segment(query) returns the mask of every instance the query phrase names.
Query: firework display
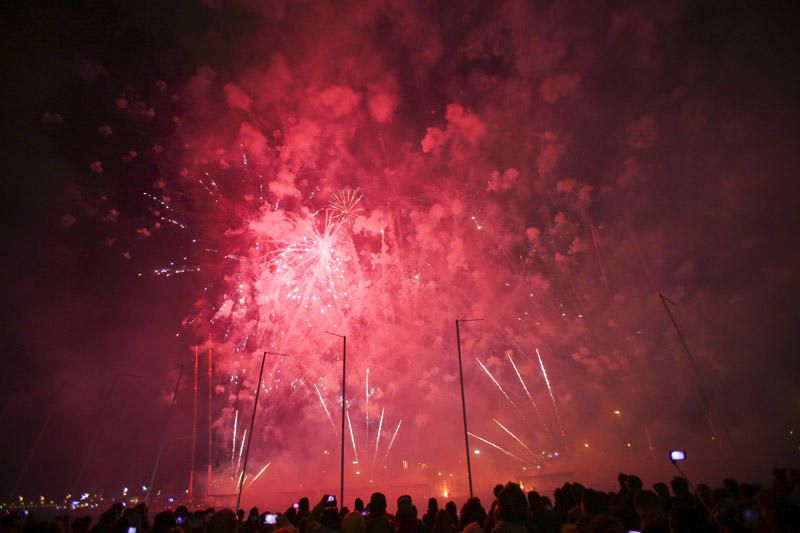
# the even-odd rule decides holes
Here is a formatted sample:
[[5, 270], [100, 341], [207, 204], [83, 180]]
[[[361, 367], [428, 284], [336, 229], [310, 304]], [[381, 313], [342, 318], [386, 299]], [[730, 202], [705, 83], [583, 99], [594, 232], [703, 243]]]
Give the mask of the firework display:
[[[731, 84], [772, 110], [773, 94], [793, 94], [788, 85], [750, 88], [759, 75], [740, 79], [738, 31], [710, 32], [708, 48], [687, 38], [686, 21], [714, 20], [677, 1], [658, 7], [538, 5], [515, 1], [414, 4], [397, 2], [188, 2], [180, 9], [153, 6], [154, 14], [119, 4], [74, 16], [92, 27], [65, 25], [66, 52], [54, 59], [53, 81], [35, 90], [37, 135], [18, 157], [40, 180], [8, 179], [41, 208], [26, 218], [12, 209], [7, 218], [25, 230], [9, 240], [9, 309], [20, 314], [7, 322], [16, 375], [36, 375], [43, 391], [36, 403], [10, 391], [1, 415], [39, 404], [41, 426], [6, 420], [27, 427], [8, 494], [26, 485], [53, 432], [77, 418], [76, 435], [67, 455], [81, 457], [68, 492], [93, 494], [108, 486], [147, 486], [146, 499], [168, 490], [219, 499], [238, 491], [246, 503], [268, 493], [338, 489], [341, 452], [346, 489], [388, 485], [387, 493], [442, 491], [457, 498], [502, 479], [555, 484], [574, 471], [604, 479], [629, 465], [661, 473], [660, 454], [671, 445], [688, 448], [711, 469], [741, 458], [747, 423], [795, 385], [762, 386], [759, 408], [725, 388], [752, 379], [755, 352], [773, 353], [788, 345], [794, 320], [786, 288], [797, 282], [788, 246], [777, 244], [794, 226], [760, 210], [794, 207], [775, 176], [793, 183], [792, 109], [762, 114], [720, 96]], [[95, 428], [92, 424], [128, 414], [151, 425], [147, 432]], [[194, 382], [173, 388], [174, 370], [192, 363]], [[764, 358], [763, 376], [783, 376], [780, 363]], [[25, 357], [42, 354], [29, 370]], [[106, 473], [119, 463], [119, 480]], [[741, 60], [761, 66], [761, 55]]]
[[[212, 491], [223, 492], [241, 480], [252, 493], [266, 468], [250, 479], [241, 464], [248, 438], [254, 459], [280, 476], [296, 457], [318, 457], [309, 464], [325, 473], [322, 483], [333, 483], [335, 469], [327, 462], [339, 440], [340, 413], [344, 411], [347, 475], [414, 482], [428, 479], [427, 464], [456, 471], [460, 461], [428, 440], [429, 432], [458, 434], [449, 413], [456, 405], [451, 318], [467, 313], [492, 317], [470, 329], [464, 344], [470, 360], [466, 391], [475, 439], [501, 454], [483, 454], [484, 470], [518, 473], [546, 469], [572, 447], [562, 414], [572, 395], [560, 399], [555, 377], [580, 366], [569, 352], [597, 349], [575, 341], [585, 335], [594, 309], [608, 301], [608, 282], [602, 262], [599, 276], [591, 266], [601, 255], [599, 239], [589, 219], [594, 187], [576, 180], [555, 178], [564, 142], [549, 131], [540, 138], [538, 151], [512, 155], [492, 140], [498, 126], [512, 119], [495, 107], [444, 101], [431, 119], [411, 123], [398, 114], [398, 91], [390, 83], [376, 91], [358, 84], [309, 85], [295, 95], [261, 94], [232, 82], [222, 86], [226, 98], [211, 117], [203, 111], [216, 80], [211, 70], [201, 68], [182, 90], [159, 84], [155, 114], [177, 113], [175, 101], [183, 104], [162, 142], [149, 153], [156, 179], [134, 179], [142, 188], [108, 193], [98, 200], [106, 211], [102, 220], [117, 232], [111, 245], [127, 259], [148, 262], [149, 248], [167, 248], [168, 261], [139, 272], [157, 278], [192, 277], [199, 290], [197, 302], [175, 333], [189, 345], [196, 340], [214, 350], [214, 385]], [[346, 395], [342, 406], [339, 343], [326, 332], [347, 334], [351, 348], [348, 382], [365, 392]], [[266, 395], [251, 436], [238, 420], [251, 412], [257, 386]], [[543, 342], [561, 352], [560, 370], [547, 369], [539, 347]], [[262, 351], [287, 353], [288, 357], [267, 357], [265, 379], [255, 382]], [[139, 194], [139, 209], [125, 213], [117, 204]], [[612, 371], [626, 359], [620, 355], [606, 370]], [[515, 417], [517, 423], [501, 422], [503, 412]], [[121, 96], [148, 105], [139, 94]], [[404, 475], [407, 460], [418, 467]], [[540, 409], [536, 399], [550, 403], [548, 410]], [[276, 105], [277, 115], [262, 111]], [[409, 429], [399, 433], [404, 418]], [[294, 439], [296, 433], [314, 438]]]

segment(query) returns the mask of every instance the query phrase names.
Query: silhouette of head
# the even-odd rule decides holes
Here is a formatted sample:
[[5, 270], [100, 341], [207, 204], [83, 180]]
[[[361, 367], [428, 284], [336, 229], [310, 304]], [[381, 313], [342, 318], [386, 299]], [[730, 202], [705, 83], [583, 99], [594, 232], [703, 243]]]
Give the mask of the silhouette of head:
[[527, 499], [520, 486], [514, 483], [508, 483], [498, 495], [498, 512], [501, 521], [517, 524], [523, 524], [526, 517], [527, 503]]
[[380, 516], [384, 514], [387, 507], [387, 503], [385, 495], [382, 493], [376, 493], [371, 494], [370, 503], [370, 512], [372, 516]]

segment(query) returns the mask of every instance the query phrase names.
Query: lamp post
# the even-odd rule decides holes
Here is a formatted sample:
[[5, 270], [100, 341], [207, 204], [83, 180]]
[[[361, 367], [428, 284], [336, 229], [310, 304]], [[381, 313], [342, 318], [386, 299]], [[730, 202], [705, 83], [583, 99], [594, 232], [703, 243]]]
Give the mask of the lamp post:
[[235, 509], [238, 511], [240, 504], [243, 486], [243, 483], [246, 471], [250, 446], [253, 436], [254, 423], [262, 381], [265, 362], [267, 354], [288, 357], [287, 354], [265, 351], [262, 356], [262, 360], [260, 368], [259, 378], [257, 384], [256, 392], [250, 424], [249, 433], [247, 440], [242, 470], [239, 481], [239, 486], [236, 505]]
[[464, 389], [461, 344], [460, 333], [460, 323], [467, 322], [481, 321], [484, 319], [457, 319], [455, 322], [458, 353], [458, 358], [460, 385], [463, 422], [465, 445], [466, 459], [468, 478], [469, 494], [471, 499], [473, 496], [473, 490], [471, 464], [469, 445], [465, 399]]
[[341, 429], [340, 456], [340, 486], [339, 505], [344, 506], [344, 451], [345, 447], [344, 444], [346, 409], [346, 398], [345, 394], [346, 390], [346, 336], [326, 331], [325, 333], [341, 338], [343, 342], [342, 363], [342, 393], [341, 397], [342, 401]]

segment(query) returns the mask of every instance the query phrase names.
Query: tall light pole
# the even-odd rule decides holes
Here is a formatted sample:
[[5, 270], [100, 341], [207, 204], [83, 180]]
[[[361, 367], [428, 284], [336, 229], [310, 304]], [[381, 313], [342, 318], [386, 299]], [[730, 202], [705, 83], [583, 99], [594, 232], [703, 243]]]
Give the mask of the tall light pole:
[[473, 496], [473, 490], [471, 464], [469, 445], [465, 399], [464, 389], [461, 344], [460, 333], [460, 322], [466, 322], [481, 321], [484, 319], [458, 319], [455, 321], [456, 327], [456, 331], [458, 354], [459, 375], [463, 422], [465, 445], [466, 459], [468, 478], [469, 494], [471, 499]]
[[246, 471], [251, 441], [252, 442], [255, 417], [261, 388], [264, 368], [267, 354], [288, 357], [287, 354], [265, 351], [262, 356], [262, 360], [260, 369], [259, 378], [257, 383], [256, 394], [254, 402], [249, 431], [244, 458], [242, 470], [240, 474], [239, 485], [237, 500], [235, 509], [238, 511], [240, 504], [244, 479]]
[[[711, 403], [708, 395], [703, 377], [696, 360], [687, 343], [672, 313], [668, 304], [677, 305], [659, 291], [658, 295], [674, 329], [694, 370], [698, 384], [698, 390], [704, 413], [712, 432], [712, 437], [716, 439], [717, 433], [711, 414]], [[740, 458], [739, 452], [735, 442], [729, 430], [727, 425], [722, 417], [718, 418], [730, 447], [730, 451], [735, 457]], [[742, 464], [741, 460], [738, 461]]]
[[213, 448], [213, 417], [212, 413], [213, 397], [213, 372], [211, 335], [209, 335], [208, 344], [208, 364], [207, 368], [208, 376], [208, 454], [207, 477], [207, 486], [206, 493], [207, 497], [211, 498], [212, 482]]
[[188, 497], [191, 503], [193, 500], [194, 477], [196, 454], [197, 420], [198, 379], [199, 347], [195, 345], [194, 370], [193, 393], [192, 437], [191, 454], [191, 464], [189, 476]]
[[154, 465], [146, 491], [144, 502], [146, 506], [148, 505], [154, 482], [165, 443], [170, 420], [173, 412], [182, 376], [184, 365], [180, 364], [178, 371], [178, 374], [169, 410], [160, 439]]
[[327, 331], [325, 333], [341, 338], [343, 342], [342, 371], [342, 393], [341, 397], [342, 403], [341, 428], [340, 457], [340, 488], [339, 503], [340, 507], [344, 505], [344, 451], [345, 447], [344, 443], [346, 410], [346, 398], [345, 394], [346, 390], [346, 336], [341, 335]]

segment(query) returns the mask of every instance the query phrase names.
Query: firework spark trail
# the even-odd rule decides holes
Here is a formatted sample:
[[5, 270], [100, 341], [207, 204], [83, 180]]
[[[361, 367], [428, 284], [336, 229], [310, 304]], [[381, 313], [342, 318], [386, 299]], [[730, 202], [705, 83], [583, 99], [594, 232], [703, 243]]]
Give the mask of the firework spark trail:
[[392, 448], [393, 444], [394, 443], [398, 433], [403, 419], [400, 419], [390, 442], [385, 453], [384, 457], [384, 461], [385, 461], [389, 454]]
[[231, 464], [231, 470], [233, 473], [234, 462], [236, 443], [236, 439], [238, 419], [238, 408], [235, 413], [235, 417], [234, 422], [232, 434], [232, 441]]
[[245, 428], [241, 441], [240, 449], [238, 457], [236, 470], [238, 471], [241, 465], [242, 454], [243, 454], [244, 449], [245, 441], [247, 437], [247, 432], [248, 428]]
[[338, 438], [338, 432], [334, 423], [331, 415], [317, 386], [314, 382], [314, 388], [320, 400], [322, 406], [327, 417], [330, 422], [334, 432]]
[[510, 397], [484, 364], [476, 357], [475, 359], [488, 376], [492, 381], [498, 388], [505, 398], [510, 404], [517, 412], [520, 416], [522, 418], [528, 421], [528, 417]]
[[174, 275], [183, 274], [183, 273], [200, 272], [200, 267], [193, 267], [184, 265], [180, 267], [160, 267], [152, 270], [152, 273], [156, 276], [168, 278]]
[[354, 455], [354, 463], [359, 463], [358, 457], [354, 435], [348, 409], [346, 411], [346, 415], [347, 421], [349, 428]]
[[517, 436], [512, 432], [505, 426], [495, 418], [491, 419], [502, 429], [533, 455], [536, 456], [535, 452], [530, 448]]
[[506, 354], [522, 386], [534, 409], [547, 434], [550, 435], [550, 430], [545, 421], [535, 401], [529, 391], [525, 383], [521, 374], [515, 364], [510, 354]]
[[566, 437], [562, 424], [555, 397], [540, 353], [538, 348], [535, 349], [537, 355], [540, 366], [542, 373], [544, 379], [551, 399], [554, 410], [559, 428], [562, 438], [566, 439]]
[[379, 423], [376, 440], [374, 456], [373, 457], [373, 463], [375, 463], [377, 456], [382, 428], [382, 426], [384, 415], [384, 408], [382, 408]]
[[268, 462], [256, 475], [245, 488], [244, 491], [247, 491], [257, 480], [261, 475], [271, 464], [271, 462]]
[[472, 433], [468, 431], [468, 435], [473, 437], [495, 448], [505, 454], [523, 463], [523, 464], [527, 464], [525, 461], [514, 454], [508, 451], [496, 444], [490, 441]]
[[497, 387], [505, 398], [508, 401], [513, 404], [509, 396], [503, 388], [499, 383], [494, 377], [485, 365], [476, 357], [475, 358], [476, 360], [481, 367], [488, 376]]
[[644, 424], [644, 427], [648, 445], [649, 450], [654, 457], [655, 457], [655, 448], [653, 444], [651, 435], [650, 430], [648, 424]]

